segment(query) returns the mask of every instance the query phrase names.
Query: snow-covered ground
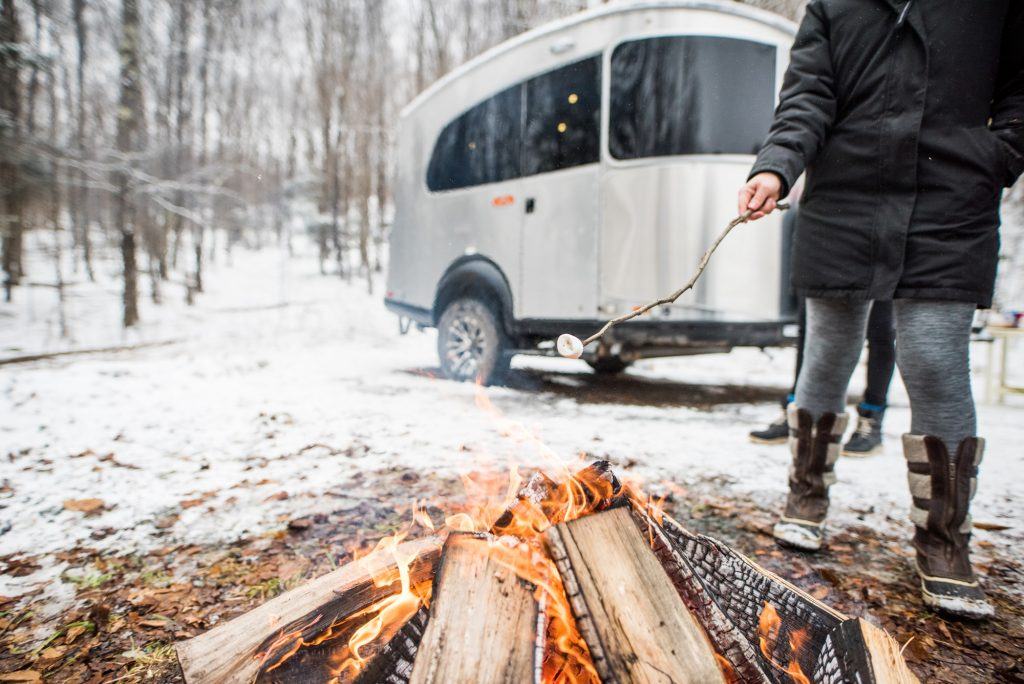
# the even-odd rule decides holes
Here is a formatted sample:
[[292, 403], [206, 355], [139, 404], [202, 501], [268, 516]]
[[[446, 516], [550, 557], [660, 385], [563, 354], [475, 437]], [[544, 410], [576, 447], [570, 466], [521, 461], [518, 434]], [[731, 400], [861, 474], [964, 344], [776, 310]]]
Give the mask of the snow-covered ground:
[[[47, 554], [80, 545], [130, 554], [174, 542], [220, 541], [277, 529], [287, 518], [340, 508], [356, 496], [353, 477], [397, 465], [448, 472], [505, 468], [510, 458], [530, 462], [538, 457], [537, 441], [509, 436], [505, 419], [516, 422], [557, 453], [570, 458], [582, 451], [621, 463], [656, 490], [664, 481], [738, 497], [775, 509], [785, 492], [787, 449], [749, 444], [746, 432], [773, 419], [779, 409], [760, 388], [761, 404], [743, 404], [716, 397], [718, 385], [786, 389], [791, 377], [792, 351], [738, 350], [730, 354], [641, 362], [618, 381], [597, 380], [582, 362], [548, 358], [517, 358], [512, 387], [480, 389], [435, 378], [434, 333], [399, 335], [395, 318], [383, 308], [380, 292], [368, 296], [364, 282], [347, 283], [317, 274], [315, 259], [271, 250], [235, 253], [230, 267], [222, 260], [208, 269], [207, 291], [193, 308], [185, 306], [180, 286], [165, 286], [163, 307], [145, 303], [141, 327], [127, 335], [120, 330], [113, 265], [96, 286], [74, 285], [67, 306], [73, 342], [59, 340], [53, 289], [21, 288], [13, 305], [0, 305], [0, 358], [67, 348], [172, 341], [169, 345], [0, 366], [0, 554]], [[910, 424], [905, 394], [897, 378], [887, 423], [884, 456], [840, 462], [834, 496], [835, 525], [857, 522], [883, 530], [904, 530], [908, 495], [898, 437]], [[980, 407], [981, 433], [990, 440], [975, 509], [976, 520], [1012, 526], [1008, 531], [978, 531], [999, 546], [1019, 538], [1024, 503], [1017, 496], [1024, 469], [1024, 403]], [[102, 498], [106, 509], [92, 516], [64, 508], [65, 500]], [[55, 571], [17, 579], [0, 577], [0, 594], [11, 595]], [[483, 392], [502, 416], [480, 408], [477, 392]], [[988, 354], [978, 347], [974, 358], [979, 377]]]

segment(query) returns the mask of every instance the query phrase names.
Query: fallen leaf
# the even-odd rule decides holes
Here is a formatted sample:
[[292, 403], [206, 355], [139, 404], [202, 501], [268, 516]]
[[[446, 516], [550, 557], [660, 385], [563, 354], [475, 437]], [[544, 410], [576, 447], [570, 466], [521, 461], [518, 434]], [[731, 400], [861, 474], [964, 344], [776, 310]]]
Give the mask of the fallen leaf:
[[820, 585], [813, 588], [809, 593], [816, 599], [820, 600], [824, 600], [828, 596], [829, 592], [829, 588], [824, 585]]
[[168, 620], [158, 619], [146, 619], [138, 621], [138, 624], [145, 627], [160, 628], [165, 628], [168, 624]]
[[299, 518], [288, 521], [288, 527], [290, 530], [299, 531], [306, 530], [312, 525], [312, 521], [308, 518]]
[[40, 652], [39, 656], [39, 660], [45, 662], [50, 662], [58, 660], [63, 656], [64, 650], [63, 648], [55, 647], [47, 647]]
[[290, 497], [286, 491], [280, 491], [266, 498], [265, 501], [280, 501], [288, 499]]
[[1001, 531], [1011, 529], [1013, 526], [997, 523], [974, 520], [973, 524], [973, 528], [990, 531]]
[[20, 671], [0, 674], [0, 682], [38, 683], [42, 684], [43, 681], [42, 676], [39, 672], [32, 670], [22, 670]]
[[71, 644], [86, 631], [86, 627], [81, 625], [75, 625], [68, 629], [65, 636], [65, 644]]
[[103, 511], [106, 506], [104, 500], [97, 498], [88, 498], [84, 499], [69, 499], [64, 501], [63, 506], [65, 510], [81, 512], [88, 516], [95, 515]]

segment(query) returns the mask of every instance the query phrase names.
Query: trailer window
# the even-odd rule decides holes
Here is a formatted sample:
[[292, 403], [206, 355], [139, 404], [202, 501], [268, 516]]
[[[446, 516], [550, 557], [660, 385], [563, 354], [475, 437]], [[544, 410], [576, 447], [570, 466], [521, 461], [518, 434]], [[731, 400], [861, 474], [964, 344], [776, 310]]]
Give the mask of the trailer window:
[[620, 160], [672, 155], [729, 153], [754, 154], [768, 134], [774, 107], [775, 47], [746, 40], [707, 36], [673, 36], [630, 41], [618, 46], [612, 54], [609, 146], [611, 155]]
[[521, 85], [516, 85], [475, 106], [447, 125], [438, 138], [427, 170], [427, 186], [432, 191], [449, 190], [508, 180], [519, 176], [521, 137]]
[[601, 101], [601, 65], [599, 57], [592, 57], [560, 68], [526, 81], [526, 100], [523, 157], [523, 175], [526, 176], [599, 162]]

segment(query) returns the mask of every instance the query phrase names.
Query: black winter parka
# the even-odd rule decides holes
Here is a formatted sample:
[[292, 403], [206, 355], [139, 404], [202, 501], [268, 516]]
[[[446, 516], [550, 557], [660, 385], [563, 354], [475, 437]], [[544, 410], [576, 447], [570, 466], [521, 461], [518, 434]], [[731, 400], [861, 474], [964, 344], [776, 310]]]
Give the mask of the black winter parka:
[[807, 173], [793, 248], [793, 285], [801, 295], [857, 300], [903, 298], [966, 301], [987, 307], [991, 305], [999, 248], [999, 204], [1002, 188], [1011, 185], [1024, 169], [1024, 0], [811, 0], [797, 34], [771, 130], [750, 175], [769, 170], [781, 176], [785, 196], [805, 169]]

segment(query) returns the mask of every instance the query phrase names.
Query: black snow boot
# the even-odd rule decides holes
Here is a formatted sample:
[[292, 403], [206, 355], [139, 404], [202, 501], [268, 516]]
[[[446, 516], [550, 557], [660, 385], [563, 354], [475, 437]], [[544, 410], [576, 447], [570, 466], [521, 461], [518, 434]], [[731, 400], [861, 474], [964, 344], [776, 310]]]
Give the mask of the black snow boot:
[[789, 436], [789, 429], [787, 416], [785, 408], [778, 419], [763, 429], [751, 431], [749, 434], [750, 441], [759, 444], [782, 444], [786, 442]]
[[991, 616], [994, 612], [972, 569], [969, 554], [972, 521], [969, 511], [970, 502], [976, 489], [977, 472], [984, 450], [984, 439], [968, 438], [961, 442], [954, 457], [950, 456], [943, 441], [933, 436], [907, 435], [903, 437], [905, 455], [908, 463], [908, 478], [913, 501], [911, 517], [915, 525], [914, 546], [916, 550], [916, 567], [921, 579], [922, 598], [925, 604], [940, 612], [960, 617], [979, 619]]
[[885, 408], [869, 409], [862, 405], [857, 407], [858, 419], [857, 426], [854, 432], [842, 449], [842, 455], [850, 457], [864, 457], [878, 454], [882, 452], [882, 422], [884, 415]]
[[808, 551], [815, 551], [821, 548], [824, 538], [824, 525], [829, 503], [828, 489], [835, 481], [834, 466], [840, 455], [840, 442], [848, 420], [846, 414], [825, 413], [815, 422], [808, 411], [790, 406], [788, 413], [790, 433], [789, 442], [793, 460], [789, 476], [789, 492], [784, 514], [774, 528], [773, 535], [781, 545]]

